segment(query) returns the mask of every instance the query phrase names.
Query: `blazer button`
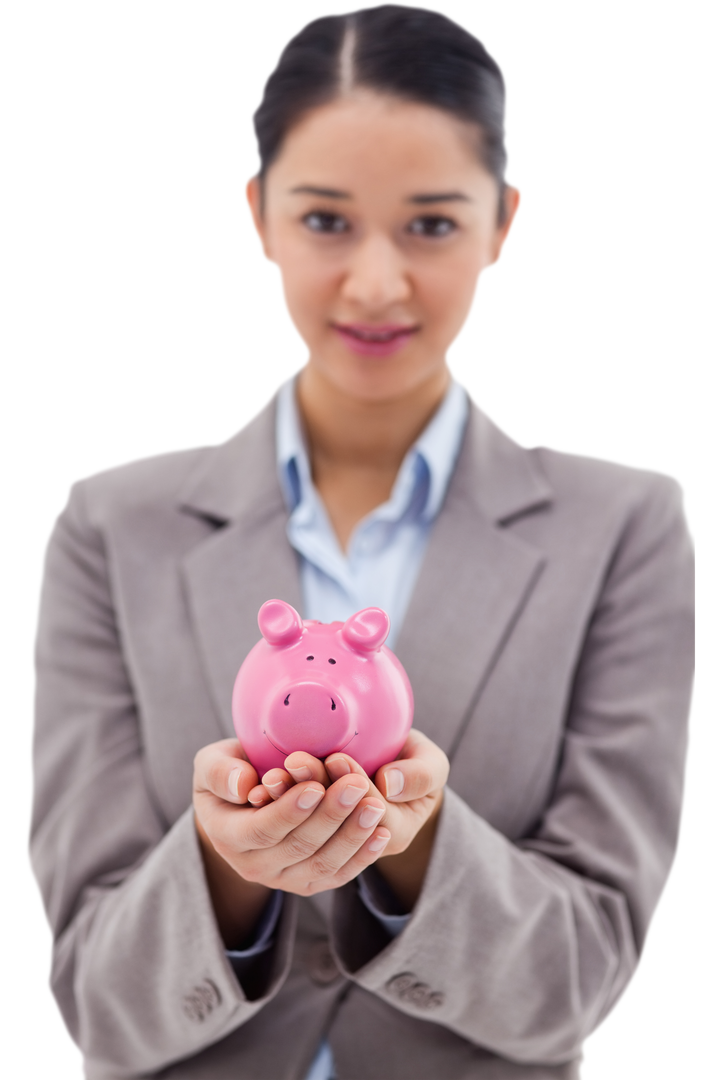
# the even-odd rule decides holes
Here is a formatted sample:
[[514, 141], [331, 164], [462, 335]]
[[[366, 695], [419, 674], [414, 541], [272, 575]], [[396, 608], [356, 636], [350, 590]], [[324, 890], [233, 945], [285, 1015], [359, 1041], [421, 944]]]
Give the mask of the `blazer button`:
[[312, 945], [308, 953], [308, 969], [311, 980], [318, 985], [328, 985], [335, 981], [341, 974], [335, 962], [327, 941], [319, 941]]
[[418, 981], [413, 986], [408, 988], [401, 994], [401, 998], [411, 1004], [421, 1008], [425, 1008], [427, 1000], [431, 993], [430, 988], [427, 984]]
[[209, 979], [204, 979], [202, 983], [194, 987], [191, 993], [183, 997], [183, 1013], [190, 1019], [196, 1022], [203, 1022], [213, 1010], [221, 1001], [221, 995], [215, 984]]
[[387, 990], [403, 1001], [420, 1009], [432, 1010], [440, 1007], [444, 1003], [445, 995], [439, 991], [432, 991], [428, 984], [419, 981], [413, 972], [405, 972], [391, 978], [386, 984]]
[[391, 978], [386, 984], [386, 988], [392, 993], [399, 997], [404, 997], [407, 992], [412, 989], [417, 981], [417, 977], [412, 972], [405, 972]]

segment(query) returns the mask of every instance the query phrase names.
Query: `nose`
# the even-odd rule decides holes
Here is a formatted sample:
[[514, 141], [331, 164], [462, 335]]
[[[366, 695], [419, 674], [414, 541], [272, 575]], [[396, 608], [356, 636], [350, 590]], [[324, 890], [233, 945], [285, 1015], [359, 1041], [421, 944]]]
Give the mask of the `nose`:
[[352, 736], [348, 711], [340, 695], [319, 683], [310, 681], [293, 685], [280, 692], [270, 711], [266, 733], [271, 742], [279, 749], [287, 754], [297, 750], [304, 750], [316, 757], [323, 758], [343, 747]]
[[383, 313], [393, 306], [405, 302], [410, 298], [412, 290], [402, 254], [389, 237], [374, 232], [363, 239], [354, 249], [341, 292], [343, 299], [373, 314]]

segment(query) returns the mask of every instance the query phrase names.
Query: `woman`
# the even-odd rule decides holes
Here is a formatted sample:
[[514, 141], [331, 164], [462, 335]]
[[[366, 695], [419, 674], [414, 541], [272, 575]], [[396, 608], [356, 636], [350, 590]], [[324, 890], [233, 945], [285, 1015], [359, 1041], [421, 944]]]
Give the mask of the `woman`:
[[[504, 179], [503, 84], [499, 69], [476, 40], [439, 14], [389, 6], [311, 23], [285, 50], [255, 118], [262, 165], [247, 194], [265, 252], [281, 269], [289, 310], [308, 347], [308, 364], [252, 424], [224, 446], [175, 454], [118, 469], [76, 485], [50, 544], [40, 626], [36, 804], [32, 853], [56, 936], [53, 985], [68, 1026], [85, 1053], [88, 1076], [305, 1078], [576, 1077], [583, 1038], [610, 1009], [631, 975], [675, 849], [690, 675], [690, 553], [676, 485], [663, 477], [544, 450], [524, 451], [494, 427], [450, 378], [445, 357], [468, 312], [478, 276], [500, 253], [519, 201]], [[369, 779], [349, 756], [290, 755], [283, 768], [258, 777], [233, 737], [228, 705], [236, 668], [257, 639], [256, 610], [273, 595], [289, 601], [307, 618], [336, 619], [372, 603], [386, 608], [416, 697], [415, 727], [398, 759]]]

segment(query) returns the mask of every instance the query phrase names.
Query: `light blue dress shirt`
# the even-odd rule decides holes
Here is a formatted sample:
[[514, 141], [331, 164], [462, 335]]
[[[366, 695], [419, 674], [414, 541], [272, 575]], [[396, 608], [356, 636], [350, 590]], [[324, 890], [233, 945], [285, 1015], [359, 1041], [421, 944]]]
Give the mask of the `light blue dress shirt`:
[[[341, 549], [311, 475], [310, 464], [295, 397], [295, 380], [290, 380], [278, 392], [276, 440], [279, 477], [290, 514], [287, 526], [288, 539], [299, 555], [304, 618], [328, 622], [345, 619], [366, 606], [382, 607], [390, 617], [391, 629], [386, 643], [392, 648], [401, 627], [426, 548], [432, 524], [441, 507], [458, 455], [469, 411], [467, 394], [459, 384], [452, 382], [439, 409], [404, 458], [389, 499], [360, 521], [352, 533], [346, 553]], [[228, 951], [228, 956], [239, 977], [248, 960], [270, 948], [285, 894], [278, 890], [269, 903], [258, 927], [254, 944], [244, 951]], [[402, 931], [410, 916], [387, 913], [376, 890], [362, 874], [358, 880], [360, 898], [393, 938]], [[305, 1080], [333, 1080], [334, 1065], [329, 1042], [323, 1039]]]

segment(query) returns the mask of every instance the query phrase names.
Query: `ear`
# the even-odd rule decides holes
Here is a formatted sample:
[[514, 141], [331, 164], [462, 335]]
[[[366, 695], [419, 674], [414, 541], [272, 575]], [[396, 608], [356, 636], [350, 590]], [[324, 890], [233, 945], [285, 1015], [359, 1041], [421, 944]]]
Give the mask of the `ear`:
[[300, 616], [292, 606], [281, 600], [273, 599], [264, 603], [258, 612], [258, 625], [263, 636], [269, 644], [277, 646], [286, 646], [292, 644], [302, 636], [303, 626]]
[[357, 651], [366, 653], [379, 650], [386, 639], [390, 628], [390, 621], [386, 612], [379, 608], [371, 607], [362, 610], [351, 616], [345, 623], [341, 631], [341, 636], [349, 646]]
[[252, 215], [254, 224], [261, 241], [264, 253], [268, 259], [272, 258], [269, 251], [265, 216], [263, 210], [263, 193], [262, 182], [259, 176], [254, 176], [248, 182], [246, 189], [246, 196]]
[[504, 214], [502, 226], [498, 224], [493, 242], [491, 263], [497, 262], [518, 209], [521, 195], [517, 189], [509, 185], [505, 185], [502, 197], [504, 204]]

